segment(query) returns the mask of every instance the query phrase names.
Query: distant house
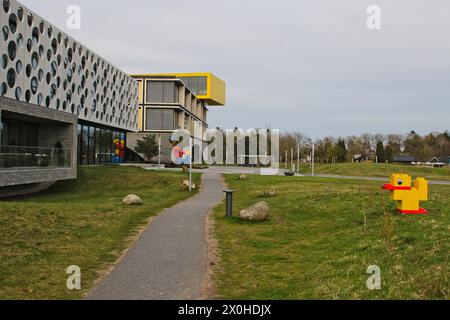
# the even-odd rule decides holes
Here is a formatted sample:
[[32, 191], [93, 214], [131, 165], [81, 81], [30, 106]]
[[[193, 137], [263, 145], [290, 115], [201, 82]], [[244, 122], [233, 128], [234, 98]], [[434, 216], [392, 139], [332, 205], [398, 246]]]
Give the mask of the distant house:
[[444, 156], [438, 157], [434, 156], [430, 161], [427, 162], [429, 163], [436, 167], [442, 167], [448, 165], [450, 165], [450, 156]]
[[414, 157], [410, 156], [409, 156], [398, 155], [393, 157], [393, 162], [397, 164], [412, 164], [416, 162], [416, 159]]

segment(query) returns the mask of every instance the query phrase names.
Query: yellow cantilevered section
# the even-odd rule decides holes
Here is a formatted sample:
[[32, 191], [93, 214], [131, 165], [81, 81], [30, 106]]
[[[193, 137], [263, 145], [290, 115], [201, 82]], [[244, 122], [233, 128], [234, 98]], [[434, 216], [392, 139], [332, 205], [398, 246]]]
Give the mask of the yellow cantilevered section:
[[[142, 77], [142, 78], [149, 77], [172, 77], [181, 79], [192, 91], [198, 99], [202, 100], [211, 106], [224, 106], [226, 102], [226, 83], [215, 75], [209, 72], [199, 72], [195, 73], [170, 73], [148, 74], [134, 74], [130, 76], [137, 78]], [[207, 86], [204, 89], [203, 86]]]

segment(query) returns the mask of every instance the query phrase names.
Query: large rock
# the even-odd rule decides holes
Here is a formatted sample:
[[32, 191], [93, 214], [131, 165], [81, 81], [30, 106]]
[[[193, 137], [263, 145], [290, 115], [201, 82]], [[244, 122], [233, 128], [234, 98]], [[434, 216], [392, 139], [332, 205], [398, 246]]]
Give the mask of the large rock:
[[267, 202], [263, 201], [261, 201], [245, 209], [240, 211], [240, 218], [244, 220], [251, 221], [262, 221], [268, 218], [270, 214], [270, 208]]
[[239, 180], [246, 181], [247, 180], [247, 176], [243, 174], [241, 174], [239, 178]]
[[[185, 188], [186, 187], [188, 191], [189, 189], [189, 180], [184, 180], [182, 184], [183, 188]], [[196, 185], [192, 182], [191, 186], [192, 190], [195, 190], [196, 189]]]
[[131, 193], [131, 195], [127, 195], [123, 200], [123, 204], [128, 205], [141, 205], [142, 203], [142, 202], [141, 198], [136, 195], [132, 195]]

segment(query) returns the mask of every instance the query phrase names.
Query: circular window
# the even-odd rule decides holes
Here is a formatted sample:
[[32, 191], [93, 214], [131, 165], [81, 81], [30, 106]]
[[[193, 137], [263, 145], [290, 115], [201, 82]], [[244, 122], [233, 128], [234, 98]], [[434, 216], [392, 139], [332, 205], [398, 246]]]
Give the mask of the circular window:
[[51, 100], [49, 96], [47, 96], [46, 99], [46, 104], [45, 102], [47, 108], [48, 107], [50, 106], [50, 102]]
[[11, 67], [8, 71], [7, 76], [7, 82], [9, 87], [12, 88], [14, 87], [16, 78], [16, 73], [14, 69], [12, 68]]
[[18, 47], [21, 48], [22, 48], [24, 40], [22, 34], [20, 34], [17, 36], [17, 40], [16, 42]]
[[27, 20], [29, 27], [31, 27], [33, 22], [33, 16], [30, 12], [27, 16]]
[[9, 33], [9, 28], [6, 26], [5, 25], [2, 29], [2, 32], [4, 41], [7, 41]]
[[27, 42], [27, 48], [28, 52], [31, 52], [32, 48], [32, 44], [33, 44], [31, 39], [28, 39]]
[[73, 52], [72, 54], [72, 48], [70, 48], [69, 47], [68, 52], [67, 54], [69, 63], [73, 62], [72, 61]]
[[62, 38], [62, 34], [60, 33], [58, 33], [57, 37], [59, 45], [60, 43], [61, 45]]
[[19, 75], [22, 70], [23, 68], [23, 64], [19, 59], [16, 64], [16, 70]]
[[23, 19], [23, 15], [24, 11], [22, 7], [19, 7], [17, 12], [19, 20], [22, 21]]
[[32, 68], [30, 64], [29, 63], [26, 67], [26, 73], [27, 77], [30, 77], [32, 70]]
[[39, 55], [41, 58], [44, 53], [44, 49], [43, 45], [40, 45], [39, 48]]
[[47, 72], [46, 79], [47, 84], [50, 84], [51, 79], [51, 75], [52, 74], [48, 73]]
[[9, 27], [12, 33], [15, 33], [17, 30], [17, 16], [15, 14], [11, 14], [9, 18]]
[[10, 5], [10, 1], [8, 0], [3, 0], [3, 8], [6, 14], [7, 13], [9, 12]]
[[34, 27], [32, 31], [32, 38], [33, 42], [37, 44], [39, 40], [39, 31], [37, 27]]
[[58, 43], [56, 39], [53, 39], [52, 42], [52, 50], [55, 55], [57, 51], [57, 47]]
[[31, 91], [33, 94], [37, 94], [36, 93], [38, 89], [38, 79], [35, 77], [33, 77], [31, 81], [31, 86], [30, 84]]
[[60, 99], [57, 99], [56, 102], [56, 109], [59, 110], [60, 108]]
[[43, 21], [41, 21], [39, 25], [39, 29], [41, 34], [45, 33], [44, 32], [44, 28], [45, 26]]
[[67, 78], [68, 82], [71, 82], [72, 80], [72, 76], [73, 74], [71, 69], [69, 68], [67, 71]]
[[8, 55], [11, 61], [13, 61], [15, 59], [16, 55], [16, 45], [14, 41], [10, 41], [8, 45]]
[[44, 76], [44, 73], [42, 69], [41, 68], [38, 72], [38, 77], [39, 81], [43, 81], [42, 80]]
[[39, 59], [39, 55], [35, 52], [32, 54], [31, 63], [31, 64], [34, 70], [36, 70], [38, 66]]
[[54, 60], [51, 64], [52, 75], [55, 76], [56, 76], [57, 70], [57, 64]]
[[53, 31], [51, 26], [49, 26], [47, 30], [47, 34], [50, 39], [52, 37], [52, 33]]
[[7, 68], [8, 60], [8, 56], [5, 54], [3, 54], [1, 60], [1, 64], [3, 69], [6, 69]]
[[52, 57], [52, 51], [49, 49], [47, 52], [47, 60], [50, 61]]
[[29, 102], [31, 98], [31, 94], [30, 90], [26, 90], [25, 94], [25, 98], [26, 102]]
[[44, 95], [40, 94], [38, 96], [37, 103], [38, 101], [38, 105], [42, 105], [43, 100], [43, 96]]
[[7, 93], [7, 84], [3, 82], [2, 84], [1, 82], [0, 89], [0, 95], [3, 96]]
[[17, 87], [15, 91], [15, 96], [18, 101], [21, 97], [22, 95], [22, 89], [19, 87]]
[[57, 89], [55, 84], [52, 84], [50, 90], [50, 96], [53, 98], [55, 96], [56, 92]]

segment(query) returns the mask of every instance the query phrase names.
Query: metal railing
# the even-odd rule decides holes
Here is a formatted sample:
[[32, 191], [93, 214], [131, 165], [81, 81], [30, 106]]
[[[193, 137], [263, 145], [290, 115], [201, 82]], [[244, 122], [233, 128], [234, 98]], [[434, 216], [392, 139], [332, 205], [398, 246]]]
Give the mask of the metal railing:
[[0, 170], [14, 168], [44, 167], [70, 167], [71, 165], [72, 152], [70, 150], [57, 148], [33, 147], [27, 146], [18, 146], [0, 145]]

